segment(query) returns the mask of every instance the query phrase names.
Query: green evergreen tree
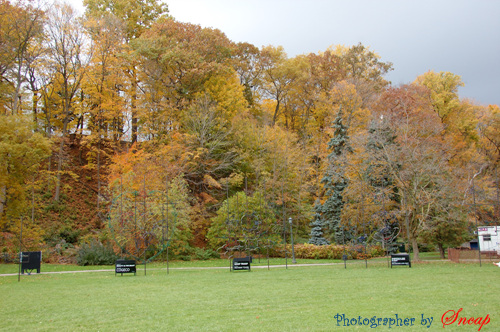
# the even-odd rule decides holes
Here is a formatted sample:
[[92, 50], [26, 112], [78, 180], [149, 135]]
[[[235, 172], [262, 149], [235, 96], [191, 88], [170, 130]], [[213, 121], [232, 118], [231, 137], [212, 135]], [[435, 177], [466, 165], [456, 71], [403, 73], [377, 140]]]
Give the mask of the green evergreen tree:
[[322, 208], [323, 212], [322, 216], [329, 230], [331, 238], [337, 243], [343, 243], [343, 232], [340, 225], [341, 223], [341, 215], [344, 204], [342, 194], [348, 184], [347, 178], [338, 175], [336, 179], [332, 181], [332, 177], [327, 175], [323, 179], [325, 183], [325, 187], [329, 187], [325, 194], [329, 196], [323, 204]]
[[342, 243], [343, 239], [343, 231], [340, 226], [342, 209], [344, 205], [342, 194], [348, 185], [348, 180], [345, 176], [345, 164], [342, 160], [343, 155], [348, 152], [352, 152], [349, 142], [349, 137], [347, 133], [347, 127], [344, 125], [342, 117], [342, 109], [340, 108], [332, 126], [334, 129], [334, 135], [328, 143], [328, 148], [331, 152], [328, 156], [328, 166], [324, 176], [321, 181], [324, 185], [326, 199], [322, 207], [322, 217], [323, 221], [328, 227], [330, 233], [330, 237], [337, 243]]
[[322, 210], [322, 206], [318, 198], [315, 204], [314, 208], [315, 212], [314, 217], [314, 221], [310, 225], [311, 227], [310, 238], [308, 242], [309, 244], [320, 245], [328, 245], [329, 243], [324, 237], [324, 232], [323, 230], [325, 226], [321, 214]]

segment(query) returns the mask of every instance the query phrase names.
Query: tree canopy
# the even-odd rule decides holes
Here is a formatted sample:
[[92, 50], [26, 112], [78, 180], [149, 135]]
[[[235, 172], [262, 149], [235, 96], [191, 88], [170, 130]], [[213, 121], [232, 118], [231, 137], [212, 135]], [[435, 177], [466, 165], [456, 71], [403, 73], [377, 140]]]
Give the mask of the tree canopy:
[[[322, 244], [354, 240], [362, 235], [370, 239], [388, 224], [400, 226], [400, 239], [412, 245], [417, 257], [420, 242], [443, 248], [469, 239], [475, 218], [485, 225], [499, 220], [500, 112], [497, 104], [485, 106], [460, 98], [458, 88], [464, 84], [456, 73], [430, 71], [415, 78], [415, 82], [394, 86], [384, 77], [394, 66], [363, 44], [348, 46], [333, 46], [321, 52], [289, 57], [279, 44], [261, 47], [232, 41], [222, 31], [176, 20], [168, 14], [168, 5], [156, 0], [84, 0], [85, 14], [81, 17], [66, 3], [43, 8], [32, 1], [0, 1], [0, 225], [4, 240], [17, 231], [15, 218], [30, 214], [48, 229], [42, 242], [51, 246], [63, 239], [78, 244], [93, 238], [109, 239], [109, 218], [118, 212], [111, 210], [120, 179], [122, 192], [147, 191], [139, 184], [147, 182], [149, 189], [176, 197], [179, 241], [178, 252], [188, 252], [194, 247], [220, 247], [230, 236], [228, 229], [240, 241], [258, 228], [253, 237], [278, 242], [269, 232], [282, 232], [289, 217], [293, 217], [296, 241]], [[84, 200], [93, 216], [62, 217], [70, 200]], [[154, 215], [159, 218], [163, 204], [143, 193]], [[473, 194], [481, 202], [474, 213], [471, 209]], [[130, 194], [124, 204], [130, 209], [136, 202]], [[248, 231], [233, 229], [239, 225]]]

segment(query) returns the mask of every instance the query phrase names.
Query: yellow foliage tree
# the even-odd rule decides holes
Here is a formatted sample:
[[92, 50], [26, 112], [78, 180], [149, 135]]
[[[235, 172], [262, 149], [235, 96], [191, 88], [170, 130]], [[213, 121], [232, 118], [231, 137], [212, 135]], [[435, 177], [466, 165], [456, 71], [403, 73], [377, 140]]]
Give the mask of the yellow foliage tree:
[[50, 154], [50, 141], [38, 133], [34, 133], [32, 129], [32, 122], [25, 116], [12, 115], [8, 116], [0, 116], [0, 229], [4, 230], [10, 226], [7, 222], [10, 219], [17, 218], [21, 215], [26, 212], [27, 204], [27, 194], [31, 189], [29, 185], [43, 160]]
[[216, 107], [222, 117], [230, 121], [238, 114], [242, 113], [248, 108], [248, 103], [243, 94], [244, 88], [240, 83], [235, 73], [232, 69], [228, 68], [227, 69], [219, 72], [208, 79], [204, 85], [206, 93], [216, 102]]

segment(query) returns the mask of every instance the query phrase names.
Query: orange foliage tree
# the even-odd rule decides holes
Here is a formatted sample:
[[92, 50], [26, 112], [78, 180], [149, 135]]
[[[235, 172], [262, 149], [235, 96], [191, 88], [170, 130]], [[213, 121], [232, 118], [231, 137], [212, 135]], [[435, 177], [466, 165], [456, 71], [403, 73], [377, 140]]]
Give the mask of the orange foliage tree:
[[108, 227], [115, 241], [120, 248], [123, 254], [138, 258], [151, 259], [163, 251], [167, 245], [171, 245], [175, 248], [186, 246], [190, 237], [189, 222], [190, 209], [187, 185], [181, 176], [168, 178], [167, 164], [153, 154], [132, 147], [131, 151], [115, 156], [110, 166], [109, 185], [109, 191], [112, 198], [109, 206]]

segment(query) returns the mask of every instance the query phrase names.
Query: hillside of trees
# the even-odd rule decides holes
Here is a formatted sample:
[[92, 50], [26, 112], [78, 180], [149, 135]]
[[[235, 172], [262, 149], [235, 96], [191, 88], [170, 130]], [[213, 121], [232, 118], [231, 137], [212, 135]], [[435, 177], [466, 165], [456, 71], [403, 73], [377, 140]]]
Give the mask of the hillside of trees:
[[[442, 251], [472, 238], [475, 225], [498, 224], [500, 213], [500, 106], [479, 104], [459, 97], [458, 88], [464, 84], [458, 74], [428, 71], [407, 84], [394, 86], [384, 78], [393, 66], [365, 45], [332, 46], [323, 52], [288, 57], [282, 46], [258, 46], [230, 41], [222, 31], [177, 21], [169, 15], [167, 5], [155, 0], [84, 0], [85, 14], [80, 17], [70, 5], [58, 3], [42, 6], [36, 2], [0, 0], [0, 251], [5, 254], [17, 253], [22, 220], [23, 246], [29, 250], [44, 250], [62, 257], [64, 252], [92, 242], [112, 243], [118, 199], [129, 198], [128, 208], [137, 210], [137, 197], [154, 192], [167, 196], [175, 210], [177, 248], [187, 251], [196, 248], [218, 249], [225, 239], [229, 215], [259, 214], [259, 223], [270, 229], [292, 220], [296, 242], [318, 244], [341, 243], [372, 235], [384, 227], [400, 227], [400, 239], [410, 245], [418, 260], [419, 243], [434, 246]], [[148, 216], [164, 214], [164, 206], [151, 198]]]

